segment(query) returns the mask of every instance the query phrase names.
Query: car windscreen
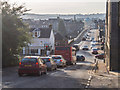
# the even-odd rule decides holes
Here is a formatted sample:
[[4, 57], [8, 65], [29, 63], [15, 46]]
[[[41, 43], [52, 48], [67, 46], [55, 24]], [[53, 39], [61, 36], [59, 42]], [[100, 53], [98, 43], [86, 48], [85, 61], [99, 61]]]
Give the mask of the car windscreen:
[[99, 49], [93, 49], [93, 51], [97, 51]]
[[21, 62], [24, 63], [36, 63], [37, 61], [37, 59], [35, 58], [23, 58]]
[[61, 57], [51, 57], [54, 59], [61, 59]]
[[50, 58], [40, 58], [45, 62], [50, 62]]

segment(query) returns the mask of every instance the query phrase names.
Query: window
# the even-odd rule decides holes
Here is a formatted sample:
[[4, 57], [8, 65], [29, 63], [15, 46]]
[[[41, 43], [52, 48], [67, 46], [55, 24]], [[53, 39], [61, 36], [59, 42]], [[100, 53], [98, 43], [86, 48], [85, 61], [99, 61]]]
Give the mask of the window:
[[37, 32], [35, 32], [35, 37], [37, 37]]
[[40, 37], [40, 31], [38, 31], [38, 37]]
[[50, 58], [40, 58], [45, 62], [50, 62]]
[[35, 58], [23, 58], [21, 62], [27, 63], [27, 62], [31, 63], [32, 62], [37, 62], [37, 59]]
[[38, 49], [31, 49], [31, 53], [38, 53]]
[[35, 31], [34, 33], [34, 37], [40, 37], [40, 31]]
[[56, 50], [70, 50], [70, 48], [68, 47], [56, 47]]
[[61, 59], [61, 57], [51, 57], [54, 59]]

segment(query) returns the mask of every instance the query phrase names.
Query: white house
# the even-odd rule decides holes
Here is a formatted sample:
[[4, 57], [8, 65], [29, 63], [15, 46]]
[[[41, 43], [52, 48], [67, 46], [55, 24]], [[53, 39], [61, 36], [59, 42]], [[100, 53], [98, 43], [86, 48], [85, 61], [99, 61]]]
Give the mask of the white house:
[[27, 49], [23, 48], [23, 54], [38, 55], [44, 55], [42, 54], [46, 52], [46, 48], [49, 48], [49, 52], [50, 51], [54, 50], [54, 41], [55, 43], [54, 37], [53, 30], [50, 26], [49, 28], [37, 28], [32, 31], [33, 35], [33, 37], [31, 41], [31, 44], [28, 44], [28, 47], [25, 48]]

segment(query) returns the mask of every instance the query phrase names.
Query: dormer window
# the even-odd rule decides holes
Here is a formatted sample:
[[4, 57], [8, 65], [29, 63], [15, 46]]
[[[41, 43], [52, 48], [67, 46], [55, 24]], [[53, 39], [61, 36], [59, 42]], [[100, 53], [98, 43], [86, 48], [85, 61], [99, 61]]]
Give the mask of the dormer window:
[[38, 37], [40, 37], [40, 31], [38, 31]]
[[35, 31], [33, 37], [40, 37], [40, 31]]
[[33, 33], [33, 37], [40, 37], [40, 30], [38, 28], [34, 30]]
[[37, 37], [38, 36], [36, 31], [35, 33], [35, 37]]

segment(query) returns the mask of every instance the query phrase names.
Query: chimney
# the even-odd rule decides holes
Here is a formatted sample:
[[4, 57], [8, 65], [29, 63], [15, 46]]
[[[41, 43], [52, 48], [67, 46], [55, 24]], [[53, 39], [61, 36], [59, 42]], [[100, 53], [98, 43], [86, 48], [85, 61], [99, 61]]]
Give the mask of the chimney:
[[52, 25], [50, 23], [49, 28], [52, 29]]

